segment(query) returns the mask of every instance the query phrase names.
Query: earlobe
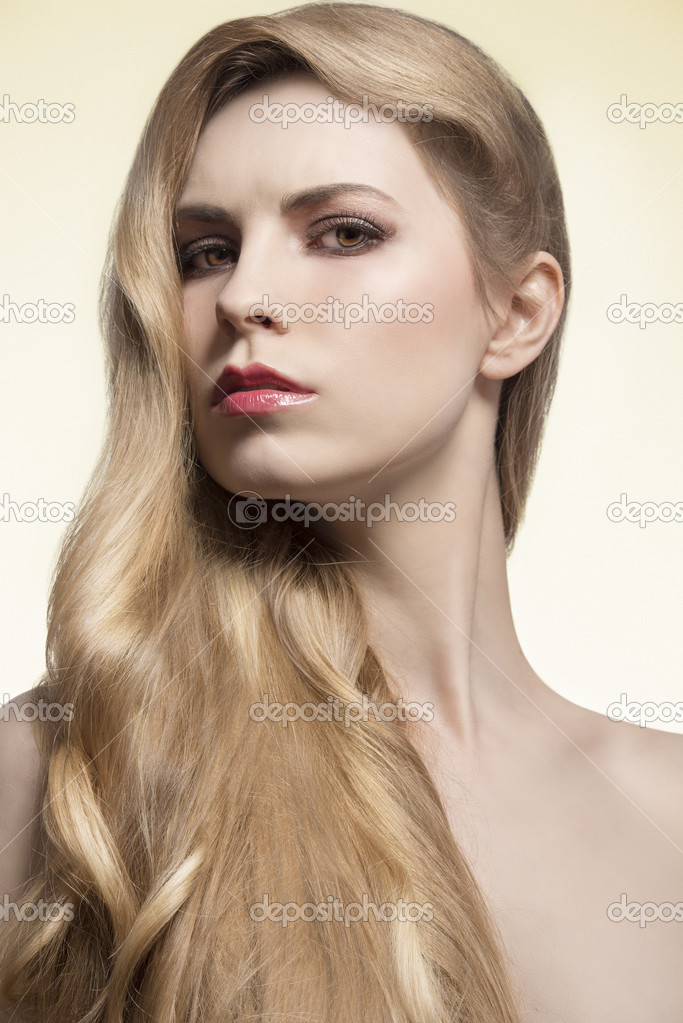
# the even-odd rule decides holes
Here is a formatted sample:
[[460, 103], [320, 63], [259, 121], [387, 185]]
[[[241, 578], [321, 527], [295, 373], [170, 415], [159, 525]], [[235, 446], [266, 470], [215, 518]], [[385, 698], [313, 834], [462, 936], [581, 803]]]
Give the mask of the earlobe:
[[502, 318], [490, 339], [479, 366], [479, 373], [489, 379], [506, 379], [521, 371], [539, 355], [552, 335], [561, 314], [564, 303], [564, 286], [562, 269], [554, 256], [540, 250], [534, 256], [521, 281], [508, 298]]

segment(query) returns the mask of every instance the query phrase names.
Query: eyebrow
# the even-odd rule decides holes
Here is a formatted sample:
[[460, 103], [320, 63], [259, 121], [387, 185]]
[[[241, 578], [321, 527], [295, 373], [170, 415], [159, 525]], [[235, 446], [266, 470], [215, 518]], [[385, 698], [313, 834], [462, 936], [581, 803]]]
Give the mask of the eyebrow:
[[[280, 207], [282, 213], [293, 213], [303, 208], [310, 207], [324, 201], [348, 193], [365, 194], [385, 201], [399, 209], [399, 204], [388, 194], [372, 186], [359, 183], [345, 182], [319, 186], [299, 192], [285, 195], [281, 200]], [[211, 204], [196, 204], [179, 208], [176, 212], [176, 222], [187, 219], [210, 223], [232, 219], [225, 208]]]
[[350, 192], [364, 194], [384, 200], [398, 208], [399, 204], [388, 194], [374, 187], [359, 183], [344, 182], [320, 186], [297, 193], [284, 196], [280, 204], [282, 212], [287, 213], [295, 212], [300, 209], [338, 196]]

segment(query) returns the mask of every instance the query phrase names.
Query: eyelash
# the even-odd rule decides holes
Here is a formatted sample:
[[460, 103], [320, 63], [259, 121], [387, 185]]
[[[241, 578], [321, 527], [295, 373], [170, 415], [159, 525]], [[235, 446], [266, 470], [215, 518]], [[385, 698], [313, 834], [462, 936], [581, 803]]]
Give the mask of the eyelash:
[[[305, 235], [306, 241], [315, 241], [336, 228], [352, 227], [369, 237], [357, 246], [345, 249], [337, 249], [320, 246], [320, 249], [327, 254], [347, 253], [342, 258], [374, 247], [376, 243], [392, 236], [393, 232], [390, 228], [365, 214], [356, 215], [352, 212], [342, 210], [337, 214], [317, 221]], [[229, 265], [213, 267], [190, 267], [191, 260], [200, 254], [221, 249], [236, 253], [238, 248], [225, 236], [213, 236], [188, 242], [177, 249], [178, 269], [183, 279], [191, 279], [225, 269]]]
[[[310, 241], [317, 240], [330, 231], [342, 227], [352, 227], [369, 236], [371, 241], [385, 240], [394, 233], [391, 229], [365, 213], [356, 214], [346, 210], [341, 210], [338, 214], [325, 218], [315, 223], [305, 236]], [[364, 250], [372, 246], [365, 242], [358, 246], [342, 251], [353, 252]]]
[[236, 252], [236, 246], [228, 238], [217, 236], [213, 236], [205, 238], [198, 239], [178, 247], [177, 252], [177, 262], [179, 271], [183, 279], [191, 279], [227, 268], [222, 266], [212, 267], [194, 267], [190, 265], [192, 259], [204, 253], [219, 250], [226, 250], [230, 252]]

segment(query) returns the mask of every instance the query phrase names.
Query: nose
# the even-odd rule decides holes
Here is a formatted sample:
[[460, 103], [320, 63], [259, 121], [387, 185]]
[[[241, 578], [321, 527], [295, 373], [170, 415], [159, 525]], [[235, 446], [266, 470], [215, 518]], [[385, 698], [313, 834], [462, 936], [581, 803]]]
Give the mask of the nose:
[[248, 243], [244, 242], [235, 268], [218, 294], [216, 301], [216, 314], [218, 325], [223, 332], [231, 336], [244, 335], [248, 336], [267, 329], [280, 336], [288, 332], [288, 327], [283, 325], [282, 307], [287, 304], [289, 295], [286, 267], [288, 253], [282, 239], [277, 240], [275, 232], [262, 233], [258, 239], [252, 238]]

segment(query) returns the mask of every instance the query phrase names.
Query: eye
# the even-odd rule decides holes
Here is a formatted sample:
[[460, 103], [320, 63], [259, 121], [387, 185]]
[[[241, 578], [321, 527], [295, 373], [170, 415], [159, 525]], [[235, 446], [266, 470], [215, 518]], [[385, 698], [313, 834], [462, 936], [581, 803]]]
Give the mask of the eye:
[[237, 248], [225, 238], [205, 238], [195, 240], [179, 247], [177, 251], [177, 257], [180, 273], [184, 279], [195, 277], [231, 266], [237, 261]]
[[[323, 247], [327, 248], [336, 247], [332, 244], [335, 240], [343, 248], [355, 248], [360, 247], [364, 238], [367, 238], [367, 233], [357, 226], [346, 224], [338, 226], [332, 230], [324, 232], [319, 238]], [[324, 241], [328, 238], [328, 242]]]
[[223, 265], [229, 259], [230, 251], [225, 247], [218, 247], [216, 248], [208, 248], [199, 253], [198, 256], [206, 259], [208, 265], [213, 267]]
[[379, 225], [351, 214], [342, 213], [336, 216], [329, 217], [315, 223], [307, 234], [311, 248], [324, 249], [329, 253], [347, 251], [349, 254], [367, 250], [391, 235], [389, 230]]

